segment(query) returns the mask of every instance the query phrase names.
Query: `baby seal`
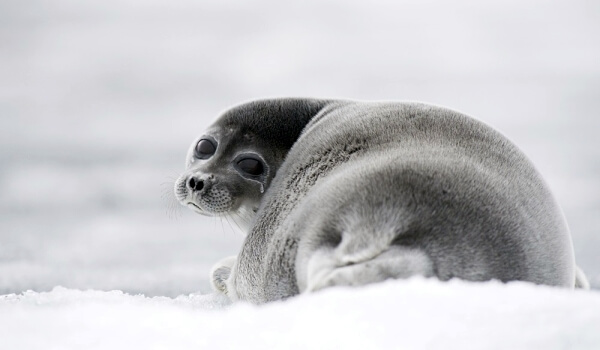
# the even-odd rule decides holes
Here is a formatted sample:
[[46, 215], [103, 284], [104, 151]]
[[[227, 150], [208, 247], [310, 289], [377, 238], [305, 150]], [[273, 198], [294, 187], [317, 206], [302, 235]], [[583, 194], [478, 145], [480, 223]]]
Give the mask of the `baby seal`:
[[473, 281], [527, 281], [539, 284], [572, 288], [585, 285], [585, 277], [576, 268], [570, 234], [562, 212], [545, 183], [532, 164], [516, 146], [489, 126], [456, 111], [419, 103], [371, 103], [336, 100], [297, 99], [269, 99], [242, 104], [225, 112], [192, 145], [187, 156], [187, 170], [175, 183], [175, 193], [181, 203], [204, 215], [231, 215], [246, 219], [248, 234], [237, 257], [230, 257], [217, 264], [211, 273], [214, 287], [234, 299], [262, 303], [338, 285], [359, 285], [419, 275], [446, 280], [457, 278]]

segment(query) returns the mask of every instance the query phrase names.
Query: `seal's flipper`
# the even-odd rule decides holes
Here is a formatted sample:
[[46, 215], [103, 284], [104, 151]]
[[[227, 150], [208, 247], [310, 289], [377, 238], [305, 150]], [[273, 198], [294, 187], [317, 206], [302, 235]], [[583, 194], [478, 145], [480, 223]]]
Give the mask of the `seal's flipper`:
[[406, 278], [417, 275], [428, 277], [433, 275], [433, 264], [427, 255], [419, 249], [397, 246], [393, 246], [380, 254], [370, 259], [354, 263], [341, 261], [336, 255], [333, 249], [323, 249], [315, 253], [308, 263], [306, 281], [306, 289], [301, 292], [310, 292], [333, 286], [357, 286], [391, 279]]
[[583, 271], [577, 266], [576, 265], [575, 282], [575, 288], [578, 289], [583, 289], [588, 290], [590, 289], [590, 285], [588, 280]]
[[212, 289], [217, 292], [225, 294], [229, 294], [228, 293], [226, 282], [230, 276], [232, 268], [236, 261], [236, 256], [231, 256], [220, 261], [213, 266], [211, 270], [209, 275]]

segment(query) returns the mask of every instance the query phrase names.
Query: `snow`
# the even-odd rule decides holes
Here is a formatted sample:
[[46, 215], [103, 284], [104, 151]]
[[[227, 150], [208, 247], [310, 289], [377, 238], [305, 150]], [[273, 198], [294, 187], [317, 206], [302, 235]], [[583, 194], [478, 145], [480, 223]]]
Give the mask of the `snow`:
[[4, 349], [283, 349], [597, 349], [600, 342], [600, 293], [593, 291], [573, 291], [515, 282], [504, 285], [498, 282], [474, 283], [459, 281], [442, 282], [420, 278], [387, 282], [360, 288], [334, 288], [293, 298], [286, 301], [257, 306], [242, 303], [229, 305], [225, 298], [214, 295], [191, 295], [174, 298], [131, 295], [120, 292], [82, 291], [56, 287], [50, 292], [27, 292], [0, 297], [0, 338]]
[[77, 289], [120, 290], [135, 294], [172, 296], [210, 290], [206, 274], [214, 263], [237, 252], [243, 238], [231, 221], [201, 217], [178, 205], [173, 208], [172, 181], [181, 173], [188, 144], [224, 109], [241, 101], [269, 96], [312, 96], [378, 100], [420, 100], [461, 110], [497, 128], [524, 150], [547, 180], [564, 210], [572, 232], [577, 260], [595, 287], [600, 286], [600, 165], [600, 118], [595, 117], [600, 109], [600, 47], [597, 43], [600, 21], [597, 5], [585, 0], [539, 1], [383, 1], [365, 2], [340, 0], [291, 2], [261, 0], [251, 5], [239, 0], [225, 2], [104, 0], [44, 2], [0, 1], [0, 255], [0, 295], [28, 290], [47, 291], [58, 285]]

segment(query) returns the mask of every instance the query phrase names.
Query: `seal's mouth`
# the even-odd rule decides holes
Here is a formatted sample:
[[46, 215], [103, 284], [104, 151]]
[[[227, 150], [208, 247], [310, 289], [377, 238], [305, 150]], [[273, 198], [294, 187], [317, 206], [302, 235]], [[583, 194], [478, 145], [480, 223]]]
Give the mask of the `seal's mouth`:
[[195, 212], [204, 216], [213, 216], [213, 215], [200, 207], [195, 203], [193, 202], [187, 202], [186, 205], [192, 209]]
[[188, 202], [187, 205], [190, 206], [194, 207], [199, 210], [202, 210], [199, 206], [192, 202]]

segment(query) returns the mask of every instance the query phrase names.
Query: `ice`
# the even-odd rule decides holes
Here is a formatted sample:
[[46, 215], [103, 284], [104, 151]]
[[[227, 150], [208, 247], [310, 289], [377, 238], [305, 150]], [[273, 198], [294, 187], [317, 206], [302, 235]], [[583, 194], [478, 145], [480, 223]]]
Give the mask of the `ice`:
[[333, 288], [320, 292], [260, 306], [241, 303], [230, 305], [225, 298], [213, 294], [180, 296], [175, 298], [130, 295], [117, 291], [81, 291], [58, 287], [45, 293], [28, 292], [0, 297], [0, 337], [4, 349], [297, 349], [597, 349], [600, 342], [600, 293], [593, 291], [574, 291], [516, 282], [504, 285], [498, 282], [472, 283], [458, 281], [442, 282], [420, 278], [387, 282], [360, 288]]

